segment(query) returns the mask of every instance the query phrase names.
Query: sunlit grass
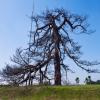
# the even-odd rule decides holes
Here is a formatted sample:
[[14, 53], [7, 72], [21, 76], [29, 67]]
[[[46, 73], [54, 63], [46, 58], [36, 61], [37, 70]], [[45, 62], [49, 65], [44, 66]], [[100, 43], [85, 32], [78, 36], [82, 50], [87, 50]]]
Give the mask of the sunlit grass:
[[0, 87], [0, 100], [100, 100], [100, 85], [87, 85], [85, 86], [41, 86], [25, 87]]

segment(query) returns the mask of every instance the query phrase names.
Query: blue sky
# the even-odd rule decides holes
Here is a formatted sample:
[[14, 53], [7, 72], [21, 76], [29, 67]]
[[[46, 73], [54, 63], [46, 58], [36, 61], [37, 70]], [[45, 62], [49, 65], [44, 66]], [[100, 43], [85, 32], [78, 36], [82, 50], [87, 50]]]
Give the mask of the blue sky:
[[[17, 47], [24, 47], [27, 45], [28, 37], [30, 26], [30, 19], [26, 16], [30, 16], [31, 14], [32, 8], [32, 4], [33, 0], [0, 0], [0, 68], [3, 68], [5, 65], [5, 63], [10, 63], [9, 57], [13, 55]], [[71, 12], [74, 13], [82, 15], [88, 15], [88, 23], [90, 24], [90, 28], [94, 30], [96, 30], [96, 32], [90, 35], [78, 35], [74, 37], [76, 42], [77, 40], [81, 46], [82, 44], [82, 49], [81, 49], [84, 54], [81, 58], [93, 61], [91, 60], [96, 60], [100, 61], [100, 54], [99, 56], [100, 48], [100, 44], [99, 46], [100, 40], [100, 4], [100, 0], [34, 0], [34, 13], [40, 13], [44, 10], [48, 8], [52, 9], [53, 8], [60, 8], [62, 7]], [[81, 81], [83, 82], [83, 80], [88, 74], [84, 71], [80, 70], [77, 68], [75, 68], [76, 72], [75, 74], [68, 73], [70, 80], [74, 82], [75, 77], [78, 76], [83, 79]], [[90, 74], [94, 80], [100, 79], [99, 74]]]

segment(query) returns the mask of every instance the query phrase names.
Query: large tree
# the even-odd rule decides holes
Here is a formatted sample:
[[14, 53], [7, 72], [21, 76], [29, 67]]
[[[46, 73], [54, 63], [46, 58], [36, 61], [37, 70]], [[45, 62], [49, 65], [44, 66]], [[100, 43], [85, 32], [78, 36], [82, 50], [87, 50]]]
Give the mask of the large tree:
[[84, 33], [88, 34], [88, 33], [92, 32], [88, 30], [88, 26], [86, 19], [87, 19], [86, 16], [81, 16], [74, 14], [71, 13], [63, 9], [56, 9], [54, 10], [48, 10], [45, 12], [43, 14], [32, 17], [32, 20], [34, 24], [34, 27], [32, 31], [31, 32], [31, 41], [32, 39], [30, 46], [30, 51], [32, 54], [37, 64], [39, 62], [40, 64], [46, 61], [47, 61], [43, 67], [47, 66], [48, 67], [51, 63], [54, 67], [54, 77], [55, 85], [61, 85], [61, 69], [62, 67], [65, 69], [69, 67], [69, 66], [64, 63], [64, 61], [66, 58], [66, 56], [70, 58], [76, 65], [85, 70], [89, 72], [94, 72], [97, 70], [91, 70], [86, 66], [90, 66], [100, 64], [96, 62], [83, 61], [85, 60], [80, 60], [80, 54], [81, 56], [80, 47], [78, 44], [79, 43], [74, 42], [71, 36], [71, 34], [75, 34], [80, 33], [78, 34]]
[[69, 65], [64, 61], [68, 60], [65, 58], [67, 57], [73, 61], [76, 65], [82, 69], [87, 71], [88, 72], [96, 72], [98, 71], [93, 69], [89, 69], [89, 66], [100, 64], [97, 62], [91, 62], [83, 60], [80, 59], [81, 55], [80, 49], [81, 47], [80, 45], [72, 39], [71, 34], [80, 34], [84, 33], [87, 34], [91, 32], [88, 29], [89, 24], [88, 26], [86, 19], [88, 19], [84, 16], [80, 16], [75, 14], [73, 14], [63, 9], [57, 9], [53, 10], [48, 10], [42, 14], [41, 15], [33, 16], [31, 17], [33, 25], [30, 36], [30, 39], [29, 48], [21, 51], [17, 49], [17, 53], [13, 56], [12, 61], [20, 65], [21, 69], [17, 74], [24, 75], [23, 79], [19, 82], [22, 83], [28, 80], [29, 81], [29, 85], [33, 83], [32, 82], [35, 77], [35, 80], [38, 72], [39, 74], [39, 78], [40, 84], [44, 82], [42, 81], [45, 79], [51, 80], [50, 75], [47, 73], [49, 69], [55, 70], [54, 71], [54, 81], [55, 85], [61, 85], [61, 79], [63, 75], [64, 74], [61, 74], [62, 67], [65, 71], [66, 72], [67, 70], [71, 70]]

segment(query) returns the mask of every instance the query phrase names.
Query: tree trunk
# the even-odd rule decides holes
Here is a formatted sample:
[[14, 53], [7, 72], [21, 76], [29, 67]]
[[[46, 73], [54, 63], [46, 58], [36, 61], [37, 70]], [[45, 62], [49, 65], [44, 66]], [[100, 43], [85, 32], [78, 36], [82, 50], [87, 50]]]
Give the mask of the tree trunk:
[[60, 61], [59, 53], [57, 49], [56, 48], [55, 53], [54, 63], [55, 73], [55, 85], [61, 85], [61, 74]]
[[28, 84], [30, 87], [31, 83], [31, 71], [29, 74], [29, 82]]
[[55, 77], [54, 82], [55, 80], [55, 85], [61, 85], [61, 74], [60, 61], [60, 57], [59, 50], [60, 50], [59, 46], [60, 42], [60, 38], [57, 26], [55, 23], [55, 21], [52, 26], [53, 26], [53, 39], [55, 44], [55, 48], [54, 59], [54, 65], [55, 73]]
[[39, 71], [40, 71], [40, 83], [38, 84], [42, 85], [43, 83], [43, 77], [41, 67]]

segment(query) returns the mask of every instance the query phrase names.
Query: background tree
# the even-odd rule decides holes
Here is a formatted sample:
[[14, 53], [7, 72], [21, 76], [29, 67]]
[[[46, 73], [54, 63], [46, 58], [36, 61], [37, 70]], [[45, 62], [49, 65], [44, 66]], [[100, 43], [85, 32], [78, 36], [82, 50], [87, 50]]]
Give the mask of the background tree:
[[89, 82], [93, 81], [91, 80], [91, 76], [88, 76], [88, 82]]
[[6, 65], [6, 66], [1, 72], [2, 77], [9, 83], [12, 83], [12, 85], [16, 83], [16, 84], [20, 85], [18, 84], [31, 85], [33, 84], [33, 80], [37, 81], [40, 83], [38, 84], [43, 84], [43, 79], [46, 78], [45, 79], [50, 85], [50, 80], [52, 79], [50, 79], [46, 76], [45, 75], [45, 73], [48, 73], [46, 72], [47, 70], [46, 68], [43, 72], [41, 68], [37, 68], [39, 67], [42, 66], [45, 66], [43, 65], [47, 62], [44, 62], [40, 64], [41, 63], [34, 64], [34, 62], [32, 62], [32, 55], [31, 57], [30, 53], [28, 49], [23, 50], [19, 48], [20, 49], [17, 49], [14, 55], [13, 56], [12, 58], [11, 56], [11, 61], [16, 65]]
[[84, 82], [87, 84], [88, 84], [88, 78], [86, 77]]
[[76, 84], [79, 84], [79, 80], [80, 82], [79, 77], [76, 77], [75, 82], [76, 80]]
[[[7, 64], [5, 68], [3, 69], [1, 73], [0, 73], [4, 80], [5, 81], [10, 85], [17, 86], [21, 83], [20, 82], [23, 78], [23, 76], [21, 68], [19, 68], [15, 65], [14, 67], [14, 65], [12, 66]], [[19, 75], [19, 73], [20, 73], [20, 74]]]
[[2, 70], [1, 74], [5, 80], [9, 83], [9, 82], [13, 84], [14, 84], [15, 81], [17, 84], [21, 84], [26, 83], [26, 85], [32, 85], [32, 80], [35, 76], [33, 73], [33, 76], [31, 70], [35, 67], [29, 63], [31, 63], [31, 57], [29, 57], [29, 55], [27, 51], [25, 49], [25, 51], [19, 48], [18, 50], [17, 48], [15, 55], [13, 55], [13, 57], [11, 59], [12, 63], [13, 61], [15, 65], [6, 65], [6, 67]]
[[91, 76], [88, 76], [88, 78], [87, 76], [85, 80], [86, 84], [95, 84], [96, 82], [91, 79]]

